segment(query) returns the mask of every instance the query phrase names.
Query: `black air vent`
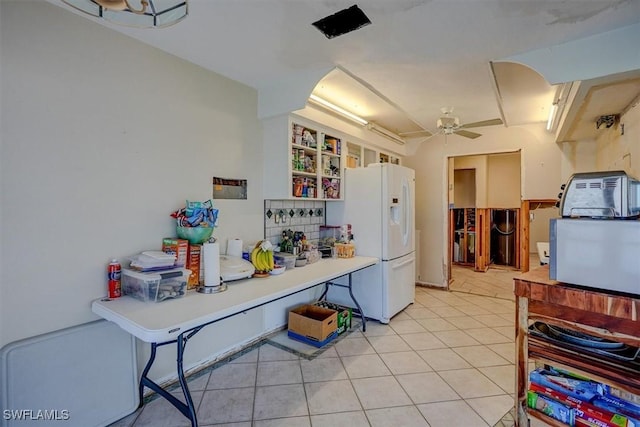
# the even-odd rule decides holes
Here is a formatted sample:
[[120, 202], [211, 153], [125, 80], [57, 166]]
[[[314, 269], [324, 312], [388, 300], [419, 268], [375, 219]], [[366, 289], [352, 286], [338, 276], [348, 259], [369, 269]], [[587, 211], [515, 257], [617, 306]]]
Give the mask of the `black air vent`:
[[606, 188], [617, 188], [618, 178], [614, 178], [612, 179], [605, 179], [604, 182]]
[[353, 6], [321, 19], [313, 23], [312, 25], [319, 29], [326, 37], [330, 39], [358, 29], [372, 23], [369, 19], [357, 5], [353, 5]]

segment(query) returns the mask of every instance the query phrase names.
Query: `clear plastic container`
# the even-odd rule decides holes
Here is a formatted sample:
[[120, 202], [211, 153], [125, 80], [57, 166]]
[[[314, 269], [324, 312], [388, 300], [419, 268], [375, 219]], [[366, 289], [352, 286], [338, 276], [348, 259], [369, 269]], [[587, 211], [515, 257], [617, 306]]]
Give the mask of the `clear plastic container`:
[[279, 265], [283, 265], [288, 269], [292, 269], [295, 267], [296, 257], [295, 255], [289, 253], [279, 252], [275, 252], [274, 255], [274, 259], [275, 263]]
[[140, 300], [147, 302], [160, 302], [169, 299], [173, 299], [183, 297], [186, 293], [187, 281], [192, 271], [182, 268], [156, 272], [140, 272], [128, 269], [122, 269], [122, 291], [124, 295], [129, 295]]

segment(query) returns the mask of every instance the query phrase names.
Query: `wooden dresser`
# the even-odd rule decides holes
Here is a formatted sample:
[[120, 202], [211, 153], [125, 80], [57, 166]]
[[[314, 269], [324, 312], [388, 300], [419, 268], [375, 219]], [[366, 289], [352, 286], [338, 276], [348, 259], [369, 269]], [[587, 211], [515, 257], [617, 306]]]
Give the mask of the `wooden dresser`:
[[533, 322], [537, 321], [621, 342], [636, 347], [640, 347], [640, 324], [638, 317], [640, 310], [640, 297], [636, 298], [609, 293], [598, 289], [575, 287], [549, 279], [549, 267], [544, 265], [514, 278], [514, 288], [516, 302], [516, 426], [527, 427], [529, 416], [538, 418], [553, 426], [562, 426], [566, 425], [545, 416], [537, 411], [527, 411], [527, 397], [529, 361], [537, 361], [584, 375], [597, 381], [616, 386], [633, 393], [640, 395], [640, 363], [613, 362], [600, 356], [581, 353], [554, 345], [542, 339], [530, 335], [527, 330]]

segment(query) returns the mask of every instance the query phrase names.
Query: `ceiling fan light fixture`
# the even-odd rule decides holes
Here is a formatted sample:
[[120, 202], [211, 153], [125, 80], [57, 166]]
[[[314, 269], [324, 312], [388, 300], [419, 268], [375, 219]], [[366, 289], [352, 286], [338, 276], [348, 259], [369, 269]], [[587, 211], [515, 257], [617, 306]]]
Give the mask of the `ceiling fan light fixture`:
[[104, 19], [111, 22], [122, 25], [140, 28], [164, 28], [178, 23], [188, 15], [188, 0], [62, 0], [62, 2], [77, 10], [94, 17]]
[[498, 118], [469, 123], [461, 124], [459, 118], [452, 115], [453, 111], [453, 107], [442, 107], [441, 111], [444, 115], [436, 121], [436, 125], [439, 132], [446, 136], [454, 134], [471, 139], [475, 139], [483, 135], [475, 132], [468, 131], [469, 128], [481, 127], [498, 125], [502, 125], [503, 123], [502, 119]]
[[442, 117], [437, 120], [437, 127], [440, 128], [453, 131], [454, 130], [460, 126], [459, 118], [457, 117], [445, 116], [446, 117]]

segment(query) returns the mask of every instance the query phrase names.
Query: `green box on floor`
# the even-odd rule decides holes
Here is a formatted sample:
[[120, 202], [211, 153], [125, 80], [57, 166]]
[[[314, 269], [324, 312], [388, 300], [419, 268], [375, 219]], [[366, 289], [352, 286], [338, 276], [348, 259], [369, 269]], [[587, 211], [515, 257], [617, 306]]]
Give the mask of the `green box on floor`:
[[325, 301], [319, 301], [314, 304], [315, 305], [337, 311], [337, 331], [338, 335], [342, 334], [350, 329], [352, 325], [352, 318], [353, 310], [352, 308], [329, 302]]

